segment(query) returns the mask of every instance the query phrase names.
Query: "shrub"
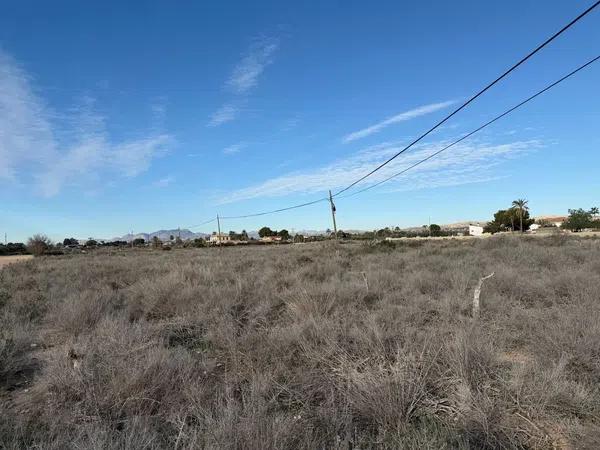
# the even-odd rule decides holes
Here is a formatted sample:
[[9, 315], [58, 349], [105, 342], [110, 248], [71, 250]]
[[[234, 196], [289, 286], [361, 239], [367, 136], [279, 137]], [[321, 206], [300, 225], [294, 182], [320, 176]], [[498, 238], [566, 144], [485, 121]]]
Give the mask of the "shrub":
[[46, 253], [47, 250], [51, 248], [53, 242], [45, 235], [41, 234], [37, 234], [28, 239], [27, 246], [28, 251], [35, 256], [40, 256]]

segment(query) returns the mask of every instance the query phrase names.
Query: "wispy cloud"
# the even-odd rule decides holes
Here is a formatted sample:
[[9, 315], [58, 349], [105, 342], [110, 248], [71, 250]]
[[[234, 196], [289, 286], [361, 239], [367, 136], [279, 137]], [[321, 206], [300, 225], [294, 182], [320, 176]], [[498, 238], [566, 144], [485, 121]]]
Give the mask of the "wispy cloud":
[[284, 121], [283, 126], [281, 130], [283, 132], [287, 132], [292, 130], [296, 128], [300, 123], [300, 118], [298, 117], [294, 117]]
[[210, 120], [207, 126], [211, 127], [215, 127], [231, 121], [235, 119], [238, 113], [238, 108], [230, 104], [225, 104], [211, 115]]
[[244, 142], [240, 142], [240, 143], [233, 144], [228, 146], [223, 149], [223, 154], [228, 155], [234, 154], [238, 153], [248, 145]]
[[379, 132], [390, 125], [406, 121], [428, 114], [432, 113], [445, 108], [456, 102], [453, 101], [447, 101], [443, 102], [425, 105], [400, 113], [368, 127], [351, 133], [345, 136], [342, 140], [346, 143], [354, 141]]
[[230, 77], [226, 82], [226, 86], [236, 94], [241, 94], [245, 93], [257, 85], [258, 79], [268, 65], [272, 63], [272, 57], [279, 45], [278, 39], [272, 38], [262, 37], [255, 40], [246, 54], [234, 69]]
[[[502, 162], [519, 157], [543, 147], [542, 141], [537, 140], [519, 141], [497, 144], [474, 140], [460, 144], [411, 170], [386, 184], [388, 190], [409, 190], [430, 187], [437, 187], [478, 182], [494, 179], [499, 176], [493, 169]], [[296, 172], [274, 178], [259, 184], [231, 192], [220, 197], [219, 203], [230, 203], [238, 201], [263, 197], [278, 197], [293, 194], [306, 194], [323, 193], [330, 189], [335, 190], [345, 187], [403, 148], [403, 143], [384, 143], [358, 152], [349, 157], [309, 171]], [[358, 186], [362, 186], [384, 180], [421, 160], [447, 145], [448, 141], [439, 141], [415, 146], [412, 151], [393, 161]]]
[[239, 108], [234, 104], [244, 100], [252, 89], [257, 86], [259, 79], [266, 67], [272, 63], [274, 54], [279, 46], [279, 39], [272, 37], [261, 37], [254, 40], [254, 41], [246, 53], [234, 68], [232, 72], [225, 83], [225, 89], [235, 95], [238, 99], [226, 103], [211, 115], [207, 127], [216, 127], [233, 120], [238, 116]]
[[168, 176], [155, 181], [152, 185], [156, 187], [163, 188], [167, 187], [170, 185], [175, 181], [175, 177], [171, 175]]
[[46, 197], [57, 195], [65, 185], [81, 186], [109, 176], [133, 177], [148, 169], [153, 159], [165, 154], [172, 139], [169, 135], [152, 133], [142, 138], [119, 141], [112, 140], [104, 126], [105, 118], [94, 112], [94, 100], [85, 96], [66, 116], [62, 116], [60, 124], [55, 121], [56, 115], [33, 90], [29, 76], [10, 55], [0, 51], [0, 181], [22, 184], [33, 184], [34, 190]]

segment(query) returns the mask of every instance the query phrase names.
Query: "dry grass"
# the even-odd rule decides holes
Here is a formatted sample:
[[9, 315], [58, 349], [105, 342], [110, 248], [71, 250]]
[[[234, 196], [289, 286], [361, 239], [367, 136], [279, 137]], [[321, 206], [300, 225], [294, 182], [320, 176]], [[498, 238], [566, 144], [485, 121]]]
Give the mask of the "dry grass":
[[[561, 236], [530, 238], [504, 237], [481, 240], [404, 241], [395, 245], [352, 244], [335, 246], [331, 243], [276, 247], [179, 250], [171, 252], [131, 251], [44, 258], [0, 270], [0, 448], [157, 448], [304, 449], [431, 448], [600, 448], [600, 240]], [[469, 317], [474, 288], [480, 276], [495, 272], [483, 287], [481, 318], [476, 323]]]

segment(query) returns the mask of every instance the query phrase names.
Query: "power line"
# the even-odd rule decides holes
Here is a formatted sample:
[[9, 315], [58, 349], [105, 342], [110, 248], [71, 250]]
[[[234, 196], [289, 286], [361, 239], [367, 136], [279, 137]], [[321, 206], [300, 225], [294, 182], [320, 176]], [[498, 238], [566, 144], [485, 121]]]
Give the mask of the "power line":
[[430, 155], [397, 173], [385, 179], [367, 187], [351, 193], [339, 198], [348, 198], [376, 187], [394, 178], [403, 174], [421, 164], [431, 159], [459, 143], [511, 113], [551, 89], [592, 64], [600, 59], [600, 55], [599, 55], [572, 71], [516, 105], [499, 115], [472, 131], [462, 137]]
[[[596, 62], [600, 59], [599, 55], [578, 67], [559, 79], [497, 116], [470, 132], [439, 150], [395, 174], [381, 181], [369, 186], [341, 197], [343, 199], [351, 197], [374, 188], [394, 178], [399, 176], [420, 165], [468, 138], [518, 109], [569, 78]], [[321, 198], [316, 200], [288, 207], [251, 214], [235, 216], [224, 216], [219, 218], [229, 220], [256, 217], [299, 208], [331, 200], [330, 198]], [[214, 218], [188, 228], [193, 228], [214, 222], [218, 219]]]
[[[545, 47], [572, 26], [593, 10], [600, 4], [600, 0], [598, 0], [588, 8], [550, 37], [498, 77], [474, 95], [451, 113], [405, 147], [365, 175], [341, 190], [331, 196], [336, 197], [350, 189], [379, 170], [415, 145], [471, 103]], [[349, 197], [373, 188], [419, 165], [467, 138], [532, 100], [589, 65], [596, 61], [597, 57], [572, 72], [499, 116], [444, 148], [404, 170], [380, 182], [358, 191], [342, 198]], [[327, 201], [331, 198], [324, 197], [316, 200], [278, 209], [243, 215], [220, 217], [229, 220], [257, 217], [300, 208]], [[214, 222], [217, 218], [214, 218], [188, 228], [194, 228]]]
[[524, 57], [489, 84], [444, 118], [397, 153], [379, 165], [368, 173], [333, 195], [335, 197], [351, 188], [376, 172], [413, 146], [439, 127], [487, 91], [542, 49], [572, 26], [589, 13], [600, 4], [599, 0], [567, 24]]
[[[219, 218], [223, 220], [230, 220], [248, 218], [262, 216], [275, 213], [282, 212], [308, 206], [330, 200], [327, 198], [321, 198], [316, 200], [288, 207], [256, 213], [249, 214], [245, 215], [233, 216], [220, 216]], [[217, 221], [218, 219], [214, 218], [188, 228], [188, 229], [195, 228]]]
[[244, 215], [236, 216], [224, 216], [220, 218], [225, 219], [238, 219], [254, 217], [262, 216], [275, 213], [286, 211], [303, 207], [326, 201], [329, 201], [329, 198], [322, 198], [316, 200], [292, 206], [263, 212]]
[[218, 219], [214, 218], [209, 220], [208, 220], [199, 224], [188, 227], [187, 227], [188, 229], [195, 228], [211, 223], [216, 221]]

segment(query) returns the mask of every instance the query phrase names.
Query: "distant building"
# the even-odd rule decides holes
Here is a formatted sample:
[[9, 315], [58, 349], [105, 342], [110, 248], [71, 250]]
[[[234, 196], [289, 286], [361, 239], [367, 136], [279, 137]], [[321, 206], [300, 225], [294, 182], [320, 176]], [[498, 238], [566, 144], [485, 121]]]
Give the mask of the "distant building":
[[479, 236], [483, 235], [483, 227], [475, 225], [469, 225], [468, 230], [468, 235], [473, 236]]
[[230, 242], [232, 237], [228, 234], [222, 233], [215, 233], [210, 236], [209, 241], [211, 243], [219, 244], [220, 243]]
[[541, 225], [536, 223], [530, 225], [529, 230], [532, 232], [534, 232], [541, 228]]
[[280, 242], [282, 241], [282, 237], [280, 236], [265, 236], [260, 239], [263, 242]]

